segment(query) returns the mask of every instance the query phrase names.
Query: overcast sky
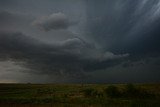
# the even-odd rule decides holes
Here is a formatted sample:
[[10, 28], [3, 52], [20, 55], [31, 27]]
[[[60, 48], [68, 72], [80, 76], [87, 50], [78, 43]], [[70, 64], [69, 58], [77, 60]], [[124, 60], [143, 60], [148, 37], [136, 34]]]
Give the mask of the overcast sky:
[[25, 83], [31, 82], [32, 83], [113, 83], [136, 82], [160, 82], [160, 4], [160, 0], [0, 0], [0, 83], [6, 82]]

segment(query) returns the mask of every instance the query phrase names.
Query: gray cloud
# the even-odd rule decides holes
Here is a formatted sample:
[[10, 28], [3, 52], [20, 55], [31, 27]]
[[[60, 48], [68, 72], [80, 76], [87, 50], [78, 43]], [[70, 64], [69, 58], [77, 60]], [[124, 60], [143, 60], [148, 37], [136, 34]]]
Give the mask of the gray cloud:
[[160, 73], [159, 70], [160, 68], [159, 57], [155, 57], [149, 58], [145, 57], [145, 58], [140, 59], [136, 61], [127, 60], [123, 62], [120, 64], [118, 64], [113, 67], [111, 67], [105, 70], [102, 70], [94, 72], [91, 75], [93, 76], [91, 81], [93, 81], [97, 83], [114, 83], [134, 83], [132, 82], [138, 83], [154, 82], [158, 83], [159, 81], [159, 77]]
[[[0, 32], [0, 52], [1, 56], [0, 59], [3, 60], [8, 60], [10, 59], [16, 62], [25, 62], [20, 64], [20, 65], [30, 69], [28, 72], [30, 73], [41, 74], [53, 75], [69, 77], [74, 78], [78, 78], [85, 77], [85, 72], [92, 71], [99, 69], [105, 69], [110, 66], [114, 66], [113, 61], [117, 62], [128, 56], [128, 54], [120, 55], [116, 55], [110, 52], [104, 52], [85, 42], [78, 38], [70, 39], [60, 43], [53, 45], [49, 45], [41, 42], [35, 39], [25, 35], [21, 33], [5, 32]], [[100, 65], [102, 66], [95, 69], [94, 68], [95, 64], [96, 65]]]
[[59, 13], [61, 12], [57, 13], [54, 13], [48, 16], [41, 17], [41, 18], [34, 21], [33, 24], [34, 25], [35, 25], [45, 30], [45, 31], [56, 30], [62, 29], [66, 29], [70, 26], [75, 24], [77, 22], [70, 21], [68, 17], [63, 13]]
[[[31, 0], [28, 1], [24, 0], [0, 0], [0, 57], [1, 61], [10, 60], [17, 63], [21, 67], [27, 68], [29, 70], [22, 70], [23, 72], [27, 72], [24, 77], [31, 74], [27, 74], [32, 72], [32, 75], [38, 75], [34, 78], [42, 77], [42, 74], [47, 77], [43, 77], [48, 81], [57, 77], [57, 82], [60, 77], [67, 81], [68, 78], [72, 82], [76, 81], [74, 78], [81, 80], [82, 77], [87, 77], [83, 80], [89, 82], [91, 78], [90, 76], [87, 80], [88, 73], [95, 77], [91, 80], [95, 82], [100, 81], [102, 82], [110, 81], [113, 82], [123, 80], [123, 82], [127, 81], [135, 81], [143, 82], [149, 81], [151, 82], [155, 80], [159, 81], [158, 77], [159, 71], [159, 65], [160, 41], [160, 30], [159, 32], [160, 24], [160, 1], [158, 0], [99, 0], [101, 1], [93, 0], [80, 0], [76, 1], [72, 0], [53, 1], [49, 0], [38, 0], [39, 5], [37, 5], [37, 1]], [[12, 79], [8, 76], [3, 78], [4, 81]], [[153, 58], [158, 59], [154, 62], [148, 58]], [[154, 78], [148, 78], [151, 74]], [[37, 79], [30, 79], [37, 82]], [[23, 82], [23, 80], [19, 78], [19, 80]], [[41, 28], [39, 30], [35, 27]], [[142, 60], [148, 61], [147, 63]], [[7, 32], [1, 32], [5, 30]], [[3, 74], [2, 70], [0, 74]], [[121, 78], [118, 78], [120, 74]], [[136, 80], [136, 76], [139, 78]], [[18, 73], [13, 70], [13, 72]], [[20, 33], [17, 32], [24, 32]]]

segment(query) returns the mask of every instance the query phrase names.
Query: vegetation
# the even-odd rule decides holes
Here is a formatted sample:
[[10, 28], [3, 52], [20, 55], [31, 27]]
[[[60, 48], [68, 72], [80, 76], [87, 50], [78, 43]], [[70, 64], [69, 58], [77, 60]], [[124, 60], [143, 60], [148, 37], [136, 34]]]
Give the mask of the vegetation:
[[136, 85], [130, 84], [114, 84], [110, 85], [102, 84], [82, 84], [84, 85], [78, 84], [26, 84], [0, 84], [0, 106], [6, 107], [10, 107], [12, 105], [17, 105], [14, 107], [19, 107], [22, 105], [29, 105], [35, 107], [51, 107], [51, 105], [57, 107], [61, 107], [65, 106], [70, 107], [74, 107], [76, 106], [81, 107], [85, 106], [86, 107], [92, 106], [93, 107], [136, 107], [159, 107], [160, 105], [160, 84], [134, 84]]
[[109, 86], [104, 90], [106, 95], [109, 97], [114, 98], [122, 97], [121, 96], [122, 93], [119, 91], [118, 87], [112, 85], [110, 86]]
[[111, 98], [122, 98], [139, 99], [144, 98], [142, 99], [154, 98], [155, 96], [156, 95], [149, 90], [143, 89], [139, 87], [139, 88], [136, 87], [132, 84], [128, 84], [126, 85], [125, 85], [123, 89], [120, 90], [118, 87], [112, 85], [108, 86], [105, 90], [106, 95]]

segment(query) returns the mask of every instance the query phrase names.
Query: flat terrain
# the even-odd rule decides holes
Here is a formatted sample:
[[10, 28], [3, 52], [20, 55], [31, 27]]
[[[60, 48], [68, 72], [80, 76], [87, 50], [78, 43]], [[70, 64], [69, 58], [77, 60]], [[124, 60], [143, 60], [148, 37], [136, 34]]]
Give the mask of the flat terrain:
[[160, 107], [160, 84], [108, 84], [0, 84], [0, 107]]

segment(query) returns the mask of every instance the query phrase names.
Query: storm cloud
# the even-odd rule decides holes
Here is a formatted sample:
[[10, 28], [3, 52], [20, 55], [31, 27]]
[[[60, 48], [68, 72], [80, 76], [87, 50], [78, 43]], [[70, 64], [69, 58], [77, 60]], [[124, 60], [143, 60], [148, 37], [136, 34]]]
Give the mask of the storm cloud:
[[[54, 0], [53, 1], [47, 0], [40, 0], [36, 1], [32, 0], [17, 0], [13, 1], [9, 0], [0, 0], [0, 77], [4, 77], [0, 81], [11, 81], [26, 82], [28, 77], [32, 80], [28, 82], [94, 82], [94, 83], [98, 82], [102, 83], [109, 82], [155, 82], [160, 81], [159, 77], [160, 47], [160, 33], [159, 29], [160, 25], [160, 7], [159, 9], [160, 1], [158, 0], [106, 0], [99, 1], [95, 0], [64, 0], [60, 1]], [[3, 72], [7, 70], [4, 65], [7, 64], [14, 70], [10, 70], [6, 73]], [[18, 74], [13, 77], [8, 75]], [[19, 78], [21, 74], [23, 78]], [[44, 78], [41, 80], [38, 78]]]
[[[77, 38], [67, 40], [60, 43], [54, 45], [50, 45], [39, 41], [35, 39], [18, 32], [7, 32], [1, 31], [0, 34], [0, 42], [1, 40], [0, 46], [1, 60], [11, 60], [17, 62], [24, 62], [20, 65], [29, 69], [31, 69], [27, 71], [30, 73], [42, 74], [46, 74], [51, 75], [49, 74], [58, 75], [72, 77], [72, 78], [83, 77], [85, 76], [85, 72], [94, 71], [93, 66], [95, 66], [95, 64], [99, 64], [103, 63], [103, 66], [96, 68], [99, 69], [104, 69], [112, 65], [107, 66], [107, 62], [111, 62], [112, 60], [117, 61], [115, 60], [119, 60], [122, 58], [128, 57], [128, 54], [116, 55], [110, 52], [104, 52], [97, 49], [93, 46]], [[94, 54], [90, 55], [88, 55], [92, 52]], [[90, 67], [86, 66], [89, 65]]]

